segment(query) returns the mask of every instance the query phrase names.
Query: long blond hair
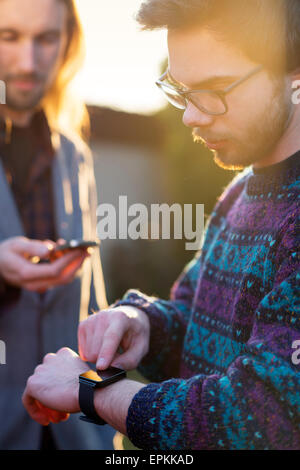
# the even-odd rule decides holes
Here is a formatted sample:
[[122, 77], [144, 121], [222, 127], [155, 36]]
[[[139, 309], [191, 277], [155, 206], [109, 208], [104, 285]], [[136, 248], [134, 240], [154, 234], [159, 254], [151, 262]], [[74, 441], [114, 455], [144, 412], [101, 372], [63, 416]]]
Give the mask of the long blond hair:
[[85, 104], [71, 93], [70, 86], [73, 79], [83, 64], [85, 49], [83, 31], [77, 8], [74, 0], [61, 0], [66, 6], [68, 11], [67, 28], [68, 39], [64, 58], [56, 78], [43, 100], [42, 105], [49, 121], [50, 127], [62, 132], [79, 136], [86, 140], [89, 134], [89, 119], [87, 110]]

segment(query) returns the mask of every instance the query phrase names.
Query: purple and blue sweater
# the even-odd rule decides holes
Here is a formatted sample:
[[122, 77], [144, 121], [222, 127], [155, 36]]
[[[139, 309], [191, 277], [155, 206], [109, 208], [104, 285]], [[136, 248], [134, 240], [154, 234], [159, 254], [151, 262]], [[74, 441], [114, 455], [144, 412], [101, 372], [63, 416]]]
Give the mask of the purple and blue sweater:
[[180, 450], [203, 449], [300, 449], [300, 365], [296, 365], [292, 359], [294, 341], [300, 340], [300, 310], [299, 306], [300, 266], [299, 248], [300, 244], [299, 216], [300, 188], [300, 151], [284, 161], [259, 170], [249, 167], [235, 177], [219, 199], [205, 226], [205, 237], [201, 248], [172, 287], [170, 301], [150, 297], [136, 290], [130, 290], [115, 305], [134, 305], [148, 314], [151, 326], [150, 348], [139, 367], [139, 371], [152, 382], [134, 396], [127, 417], [127, 430], [129, 438], [138, 448], [155, 450], [172, 449]]

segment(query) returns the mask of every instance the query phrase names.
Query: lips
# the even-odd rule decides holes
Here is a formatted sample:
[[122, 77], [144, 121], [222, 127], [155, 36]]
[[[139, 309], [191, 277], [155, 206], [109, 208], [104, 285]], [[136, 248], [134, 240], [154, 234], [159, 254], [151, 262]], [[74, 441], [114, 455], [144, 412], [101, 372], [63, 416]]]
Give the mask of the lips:
[[25, 91], [29, 91], [36, 87], [38, 83], [37, 81], [33, 80], [34, 81], [28, 80], [16, 80], [12, 83], [18, 88]]

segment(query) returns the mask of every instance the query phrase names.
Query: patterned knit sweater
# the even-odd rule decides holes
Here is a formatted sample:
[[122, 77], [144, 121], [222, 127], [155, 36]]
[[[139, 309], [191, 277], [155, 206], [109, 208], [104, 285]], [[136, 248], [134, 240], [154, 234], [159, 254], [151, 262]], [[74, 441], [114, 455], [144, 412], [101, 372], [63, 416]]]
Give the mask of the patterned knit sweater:
[[295, 351], [292, 347], [293, 342], [300, 339], [300, 310], [299, 306], [300, 264], [299, 248], [300, 244], [299, 216], [300, 180], [300, 151], [282, 162], [256, 171], [250, 166], [236, 176], [219, 199], [205, 227], [205, 235], [202, 247], [172, 287], [170, 300], [163, 300], [145, 295], [137, 290], [130, 290], [115, 305], [134, 305], [146, 312], [151, 324], [150, 349], [140, 365], [139, 371], [152, 382], [140, 390], [133, 398], [127, 417], [127, 430], [129, 438], [138, 448], [155, 450], [172, 449], [300, 449], [300, 365], [295, 365], [292, 356]]

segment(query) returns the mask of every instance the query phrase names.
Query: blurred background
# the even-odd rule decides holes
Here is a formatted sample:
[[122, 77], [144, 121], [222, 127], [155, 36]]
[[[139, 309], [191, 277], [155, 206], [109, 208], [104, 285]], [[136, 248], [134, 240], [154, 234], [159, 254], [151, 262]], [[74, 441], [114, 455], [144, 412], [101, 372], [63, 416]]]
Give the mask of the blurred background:
[[[193, 143], [190, 130], [184, 127], [181, 121], [182, 112], [168, 106], [154, 82], [161, 75], [167, 63], [166, 33], [162, 31], [154, 32], [142, 32], [134, 17], [142, 0], [111, 0], [107, 2], [100, 0], [76, 0], [85, 31], [87, 55], [84, 67], [74, 83], [74, 92], [88, 104], [91, 121], [91, 137], [90, 144], [93, 151], [99, 203], [111, 203], [118, 210], [119, 195], [127, 195], [128, 204], [143, 203], [150, 209], [150, 203], [204, 204], [206, 217], [210, 214], [217, 198], [235, 174], [216, 167], [210, 152], [200, 145]], [[172, 285], [186, 263], [194, 256], [194, 251], [185, 251], [185, 240], [103, 240], [101, 254], [109, 304], [121, 297], [128, 288], [137, 288], [148, 294], [167, 298]]]

